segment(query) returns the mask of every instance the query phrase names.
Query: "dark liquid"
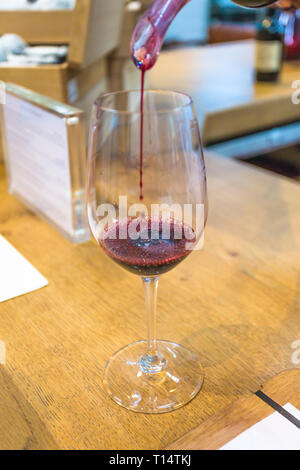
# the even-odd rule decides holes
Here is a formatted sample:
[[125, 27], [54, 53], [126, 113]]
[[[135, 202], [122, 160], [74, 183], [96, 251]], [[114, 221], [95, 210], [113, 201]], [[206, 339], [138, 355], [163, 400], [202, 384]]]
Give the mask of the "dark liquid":
[[141, 85], [140, 108], [141, 115], [140, 134], [140, 161], [139, 170], [140, 180], [139, 184], [140, 192], [139, 198], [143, 201], [143, 114], [144, 92], [144, 86], [145, 72], [151, 68], [155, 63], [157, 59], [167, 30], [170, 24], [182, 7], [186, 4], [188, 0], [156, 0], [150, 7], [140, 20], [137, 25], [133, 33], [131, 41], [131, 51], [132, 59], [136, 67], [141, 70]]
[[[129, 238], [128, 229], [132, 220], [128, 222], [117, 222], [108, 226], [104, 231], [107, 238], [99, 240], [99, 244], [110, 257], [123, 267], [132, 272], [146, 277], [161, 274], [167, 272], [188, 256], [191, 251], [191, 247], [195, 242], [195, 233], [191, 228], [175, 222], [170, 221], [170, 234], [165, 235], [163, 232], [163, 226], [161, 222], [157, 223], [156, 239], [153, 239], [153, 230], [151, 238], [151, 220], [145, 221], [146, 227], [143, 233], [144, 237], [136, 239]], [[141, 230], [138, 224], [135, 231], [138, 232]], [[121, 239], [126, 236], [127, 234], [127, 239]]]
[[140, 120], [140, 167], [139, 171], [140, 177], [140, 200], [143, 200], [143, 126], [143, 114], [144, 94], [144, 88], [145, 70], [142, 69], [141, 74], [141, 85], [140, 106], [140, 111], [141, 115]]

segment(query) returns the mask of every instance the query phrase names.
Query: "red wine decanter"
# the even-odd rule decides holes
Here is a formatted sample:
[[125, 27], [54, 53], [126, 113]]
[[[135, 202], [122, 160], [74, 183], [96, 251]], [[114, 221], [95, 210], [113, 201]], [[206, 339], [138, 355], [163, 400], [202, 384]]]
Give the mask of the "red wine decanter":
[[174, 18], [181, 9], [190, 0], [155, 0], [140, 20], [134, 30], [131, 41], [131, 53], [133, 61], [136, 67], [144, 71], [149, 70], [155, 63], [158, 57], [167, 30]]

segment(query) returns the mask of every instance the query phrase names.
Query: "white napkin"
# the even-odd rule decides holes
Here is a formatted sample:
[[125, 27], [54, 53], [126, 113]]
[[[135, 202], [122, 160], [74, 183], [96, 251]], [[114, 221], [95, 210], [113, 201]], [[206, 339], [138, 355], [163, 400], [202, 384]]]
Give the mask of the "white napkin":
[[[220, 450], [300, 450], [300, 429], [298, 428], [286, 418], [276, 411], [264, 419], [254, 425], [220, 448]], [[283, 408], [300, 421], [300, 411], [288, 402]]]
[[0, 235], [0, 302], [31, 292], [47, 285], [48, 285], [48, 281], [9, 243], [4, 237]]

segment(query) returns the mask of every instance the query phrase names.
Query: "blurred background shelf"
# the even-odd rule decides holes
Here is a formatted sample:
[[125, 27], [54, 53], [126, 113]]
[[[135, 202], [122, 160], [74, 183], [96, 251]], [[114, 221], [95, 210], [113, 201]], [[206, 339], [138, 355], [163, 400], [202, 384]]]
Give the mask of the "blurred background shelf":
[[[170, 88], [188, 93], [193, 97], [201, 128], [204, 145], [227, 157], [248, 159], [294, 145], [299, 144], [300, 127], [296, 124], [300, 119], [300, 106], [292, 104], [293, 82], [299, 79], [300, 61], [285, 61], [278, 83], [255, 83], [255, 23], [264, 17], [266, 9], [252, 10], [239, 7], [229, 0], [193, 0], [178, 15], [166, 35], [164, 48], [155, 68], [146, 74], [146, 88]], [[132, 32], [138, 19], [150, 4], [152, 0], [112, 0], [108, 1], [92, 0], [77, 0], [74, 10], [40, 11], [2, 11], [0, 17], [0, 34], [15, 32], [32, 44], [68, 44], [69, 51], [67, 63], [45, 66], [0, 66], [0, 80], [12, 82], [80, 108], [85, 112], [86, 124], [88, 128], [92, 103], [102, 92], [140, 88], [140, 73], [132, 64], [129, 45]], [[297, 17], [290, 14], [289, 18], [296, 25]], [[290, 25], [286, 30], [288, 36], [292, 34]], [[294, 161], [297, 148], [292, 151]]]
[[[13, 66], [2, 63], [0, 67], [0, 80], [7, 82], [13, 82], [60, 101], [76, 105], [77, 101], [83, 99], [85, 95], [95, 96], [97, 91], [103, 92], [107, 90], [106, 75], [106, 55], [118, 46], [120, 38], [120, 31], [123, 14], [123, 0], [112, 0], [105, 2], [94, 0], [77, 0], [75, 10], [39, 11], [3, 11], [0, 15], [0, 35], [12, 32], [21, 36], [30, 44], [67, 44], [69, 48], [67, 62], [62, 64]], [[93, 104], [90, 99], [88, 105]]]
[[40, 11], [0, 11], [0, 35], [13, 33], [19, 35], [31, 45], [46, 44], [68, 44], [68, 54], [67, 61], [61, 64], [39, 65], [13, 65], [6, 63], [0, 63], [0, 80], [17, 84], [59, 101], [73, 105], [83, 110], [86, 116], [87, 127], [93, 101], [102, 93], [108, 91], [107, 68], [107, 55], [119, 45], [121, 24], [123, 18], [124, 0], [111, 0], [107, 1], [91, 0], [77, 0], [74, 10]]
[[98, 1], [100, 0], [77, 0], [74, 10], [38, 11], [1, 11], [0, 18], [0, 35], [8, 33], [12, 33], [20, 35], [24, 40], [31, 44], [68, 44], [69, 48], [68, 63], [81, 67], [85, 67], [102, 57], [118, 45], [124, 2], [120, 0]]
[[72, 27], [72, 23], [74, 16], [74, 12], [71, 10], [60, 10], [56, 11], [1, 11], [0, 18], [0, 35], [14, 32], [22, 37], [28, 42], [34, 44], [38, 44], [42, 43], [47, 44], [69, 44], [71, 41]]
[[[163, 52], [159, 60], [159, 67], [152, 69], [149, 74], [149, 85], [154, 88], [169, 88], [172, 81], [172, 88], [188, 93], [193, 97], [202, 133], [203, 142], [205, 146], [226, 157], [243, 158], [251, 157], [294, 144], [300, 141], [300, 106], [292, 103], [292, 94], [297, 92], [297, 88], [292, 87], [299, 78], [300, 61], [293, 61], [284, 63], [280, 80], [276, 83], [256, 83], [254, 61], [255, 45], [253, 40], [246, 40], [195, 47]], [[192, 65], [194, 73], [189, 73]], [[170, 70], [172, 70], [172, 77], [170, 81]]]
[[6, 82], [12, 82], [30, 89], [62, 102], [72, 104], [85, 95], [91, 89], [106, 78], [106, 62], [104, 58], [101, 58], [89, 66], [83, 69], [75, 69], [70, 67], [68, 63], [48, 65], [34, 66], [27, 65], [10, 67], [12, 66], [0, 67], [0, 79]]

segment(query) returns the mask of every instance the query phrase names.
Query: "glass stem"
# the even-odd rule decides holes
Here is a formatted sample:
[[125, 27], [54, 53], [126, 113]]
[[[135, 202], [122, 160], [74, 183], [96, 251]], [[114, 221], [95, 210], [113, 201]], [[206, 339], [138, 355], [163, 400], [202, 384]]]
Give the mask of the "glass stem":
[[147, 351], [145, 355], [141, 357], [139, 365], [141, 370], [146, 373], [160, 373], [166, 366], [166, 361], [158, 350], [156, 332], [157, 292], [158, 283], [159, 277], [142, 277], [145, 295], [147, 318], [147, 330], [148, 334], [147, 345]]

